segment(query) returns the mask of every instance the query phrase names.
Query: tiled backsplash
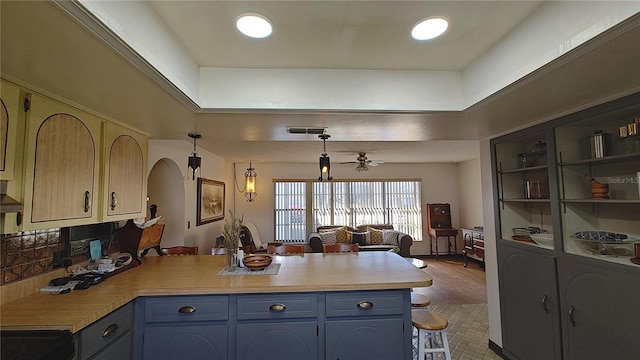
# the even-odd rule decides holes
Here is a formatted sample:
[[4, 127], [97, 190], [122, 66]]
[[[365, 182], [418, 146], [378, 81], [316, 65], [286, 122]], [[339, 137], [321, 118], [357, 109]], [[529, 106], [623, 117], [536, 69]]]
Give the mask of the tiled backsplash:
[[60, 251], [64, 251], [64, 242], [59, 228], [50, 229], [24, 232], [12, 234], [0, 234], [0, 284], [8, 283], [43, 273], [53, 269], [53, 264], [54, 252]]

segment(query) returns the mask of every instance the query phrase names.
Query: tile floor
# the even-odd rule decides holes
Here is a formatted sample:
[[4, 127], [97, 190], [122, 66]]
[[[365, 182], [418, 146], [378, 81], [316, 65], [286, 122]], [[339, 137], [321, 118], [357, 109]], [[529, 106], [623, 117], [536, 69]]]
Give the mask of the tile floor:
[[[430, 304], [427, 309], [437, 312], [447, 318], [449, 322], [447, 333], [452, 359], [453, 360], [479, 360], [500, 359], [502, 358], [488, 348], [488, 319], [487, 304]], [[427, 354], [426, 359], [433, 360], [444, 360], [444, 354], [439, 354], [433, 359], [431, 354]]]

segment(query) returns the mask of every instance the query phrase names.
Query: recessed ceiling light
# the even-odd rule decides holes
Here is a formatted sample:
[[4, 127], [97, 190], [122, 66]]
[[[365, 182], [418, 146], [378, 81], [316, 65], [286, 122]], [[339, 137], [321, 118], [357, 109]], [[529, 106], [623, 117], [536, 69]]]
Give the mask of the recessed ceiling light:
[[432, 17], [430, 18], [424, 19], [417, 23], [413, 28], [411, 34], [414, 39], [419, 40], [427, 40], [435, 38], [443, 34], [447, 30], [448, 26], [448, 22], [445, 18], [439, 17]]
[[272, 32], [272, 25], [268, 19], [258, 14], [243, 14], [238, 17], [236, 21], [236, 25], [239, 31], [245, 35], [249, 37], [256, 38], [264, 38], [269, 36]]

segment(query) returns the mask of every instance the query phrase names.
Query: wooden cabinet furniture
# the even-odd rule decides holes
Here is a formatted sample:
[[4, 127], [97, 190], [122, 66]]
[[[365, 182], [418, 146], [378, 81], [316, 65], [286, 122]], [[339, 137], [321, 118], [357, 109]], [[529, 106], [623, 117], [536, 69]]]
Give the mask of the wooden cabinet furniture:
[[[431, 237], [430, 250], [431, 255], [435, 254], [437, 260], [439, 254], [438, 245], [438, 237], [444, 237], [447, 239], [447, 255], [452, 254], [452, 247], [456, 260], [458, 255], [457, 246], [457, 237], [459, 230], [455, 228], [452, 228], [450, 204], [446, 203], [436, 203], [432, 204], [427, 204], [427, 216], [428, 232]], [[435, 251], [433, 248], [433, 243], [435, 243]]]
[[62, 221], [68, 225], [75, 225], [91, 223], [97, 223], [99, 218], [97, 206], [99, 199], [97, 191], [99, 182], [100, 166], [100, 135], [101, 121], [93, 115], [38, 94], [32, 93], [26, 139], [27, 155], [26, 161], [24, 222], [23, 230], [57, 226], [57, 221]]
[[103, 139], [104, 159], [103, 180], [106, 182], [103, 187], [103, 220], [112, 221], [146, 216], [146, 182], [147, 136], [113, 123], [105, 122], [103, 126]]
[[0, 126], [6, 126], [7, 140], [3, 140], [2, 147], [7, 149], [0, 158], [5, 170], [0, 170], [0, 180], [8, 179], [7, 194], [23, 204], [22, 213], [3, 214], [3, 233], [87, 224], [136, 218], [146, 216], [146, 192], [148, 139], [147, 135], [58, 98], [3, 79], [1, 96], [5, 110]]
[[[503, 351], [510, 358], [537, 359], [629, 358], [640, 351], [637, 342], [632, 340], [629, 334], [638, 334], [640, 290], [637, 284], [640, 277], [640, 266], [635, 264], [632, 243], [640, 241], [640, 196], [637, 184], [637, 173], [640, 169], [640, 137], [620, 135], [619, 128], [633, 122], [640, 112], [640, 92], [492, 140], [492, 154], [494, 174], [498, 265], [503, 342]], [[546, 158], [535, 163], [521, 162], [521, 154], [541, 142], [547, 143]], [[579, 240], [579, 234], [586, 231], [623, 234], [626, 239], [606, 240]], [[592, 194], [591, 184], [594, 180], [609, 185], [606, 197]], [[551, 242], [537, 244], [528, 232], [544, 231], [551, 236]], [[592, 150], [593, 134], [611, 134], [597, 152]], [[531, 192], [533, 182], [542, 182], [544, 186]]]
[[484, 246], [484, 233], [482, 230], [474, 229], [462, 229], [464, 247], [462, 252], [464, 259], [464, 267], [467, 267], [468, 263], [468, 258], [470, 257], [480, 261], [483, 268], [485, 263], [484, 256], [485, 247]]
[[17, 161], [23, 161], [20, 157], [22, 145], [18, 143], [19, 136], [24, 130], [25, 113], [23, 99], [20, 88], [8, 81], [3, 80], [0, 84], [0, 180], [10, 180], [14, 178], [14, 169]]
[[76, 360], [97, 359], [121, 359], [119, 360], [133, 359], [132, 354], [132, 332], [134, 313], [134, 307], [132, 301], [99, 320], [75, 335], [76, 349]]

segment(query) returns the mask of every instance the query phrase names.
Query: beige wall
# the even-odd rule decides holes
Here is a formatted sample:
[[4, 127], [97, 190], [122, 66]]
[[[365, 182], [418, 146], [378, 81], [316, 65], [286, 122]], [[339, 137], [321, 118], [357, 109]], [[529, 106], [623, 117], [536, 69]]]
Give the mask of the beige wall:
[[[171, 181], [149, 177], [149, 191], [158, 192], [163, 190], [170, 194], [174, 204], [159, 206], [158, 215], [165, 217], [166, 224], [172, 224], [180, 229], [170, 228], [166, 225], [161, 246], [174, 246], [178, 245], [199, 246], [200, 255], [210, 253], [210, 248], [214, 245], [215, 237], [219, 235], [224, 221], [219, 221], [202, 225], [196, 227], [196, 207], [197, 181], [193, 181], [191, 174], [187, 168], [187, 159], [193, 150], [193, 143], [188, 141], [164, 140], [149, 140], [149, 169], [150, 175], [156, 173], [151, 171], [153, 167], [161, 162], [174, 164], [161, 166], [170, 166], [175, 169], [179, 169], [179, 173], [167, 170], [160, 173], [165, 175], [177, 177]], [[218, 156], [198, 148], [198, 153], [202, 160], [201, 172], [195, 176], [201, 176], [212, 180], [225, 181], [225, 161]], [[157, 189], [156, 183], [174, 184], [178, 188]], [[227, 184], [226, 193], [228, 203], [229, 184]], [[154, 199], [151, 194], [149, 204], [153, 203]], [[155, 254], [152, 250], [149, 254]]]
[[[461, 196], [463, 184], [461, 177], [479, 179], [479, 164], [472, 161], [465, 165], [432, 163], [426, 164], [385, 164], [362, 173], [355, 171], [355, 165], [334, 165], [331, 172], [335, 179], [396, 179], [413, 178], [422, 180], [423, 231], [422, 239], [427, 241], [416, 241], [412, 247], [412, 255], [427, 254], [429, 236], [426, 231], [426, 203], [446, 202], [451, 204], [452, 212], [452, 223], [454, 227], [461, 227], [462, 212], [467, 218], [482, 219], [482, 213], [480, 205], [479, 191], [463, 200]], [[238, 215], [244, 214], [245, 220], [254, 223], [259, 230], [262, 241], [271, 241], [274, 235], [273, 190], [273, 179], [317, 179], [319, 172], [318, 165], [314, 163], [286, 164], [278, 163], [252, 163], [257, 173], [257, 188], [258, 196], [254, 202], [247, 202], [243, 195], [236, 190], [226, 197], [231, 200], [227, 207], [234, 205]], [[248, 166], [248, 162], [236, 163], [236, 173], [238, 181], [242, 182], [245, 170]], [[229, 163], [227, 167], [231, 175], [228, 180], [232, 183], [233, 179], [233, 164]], [[478, 180], [471, 186], [480, 188]], [[444, 249], [444, 238], [440, 240]], [[226, 189], [230, 189], [228, 181]], [[461, 245], [459, 238], [459, 250]]]

